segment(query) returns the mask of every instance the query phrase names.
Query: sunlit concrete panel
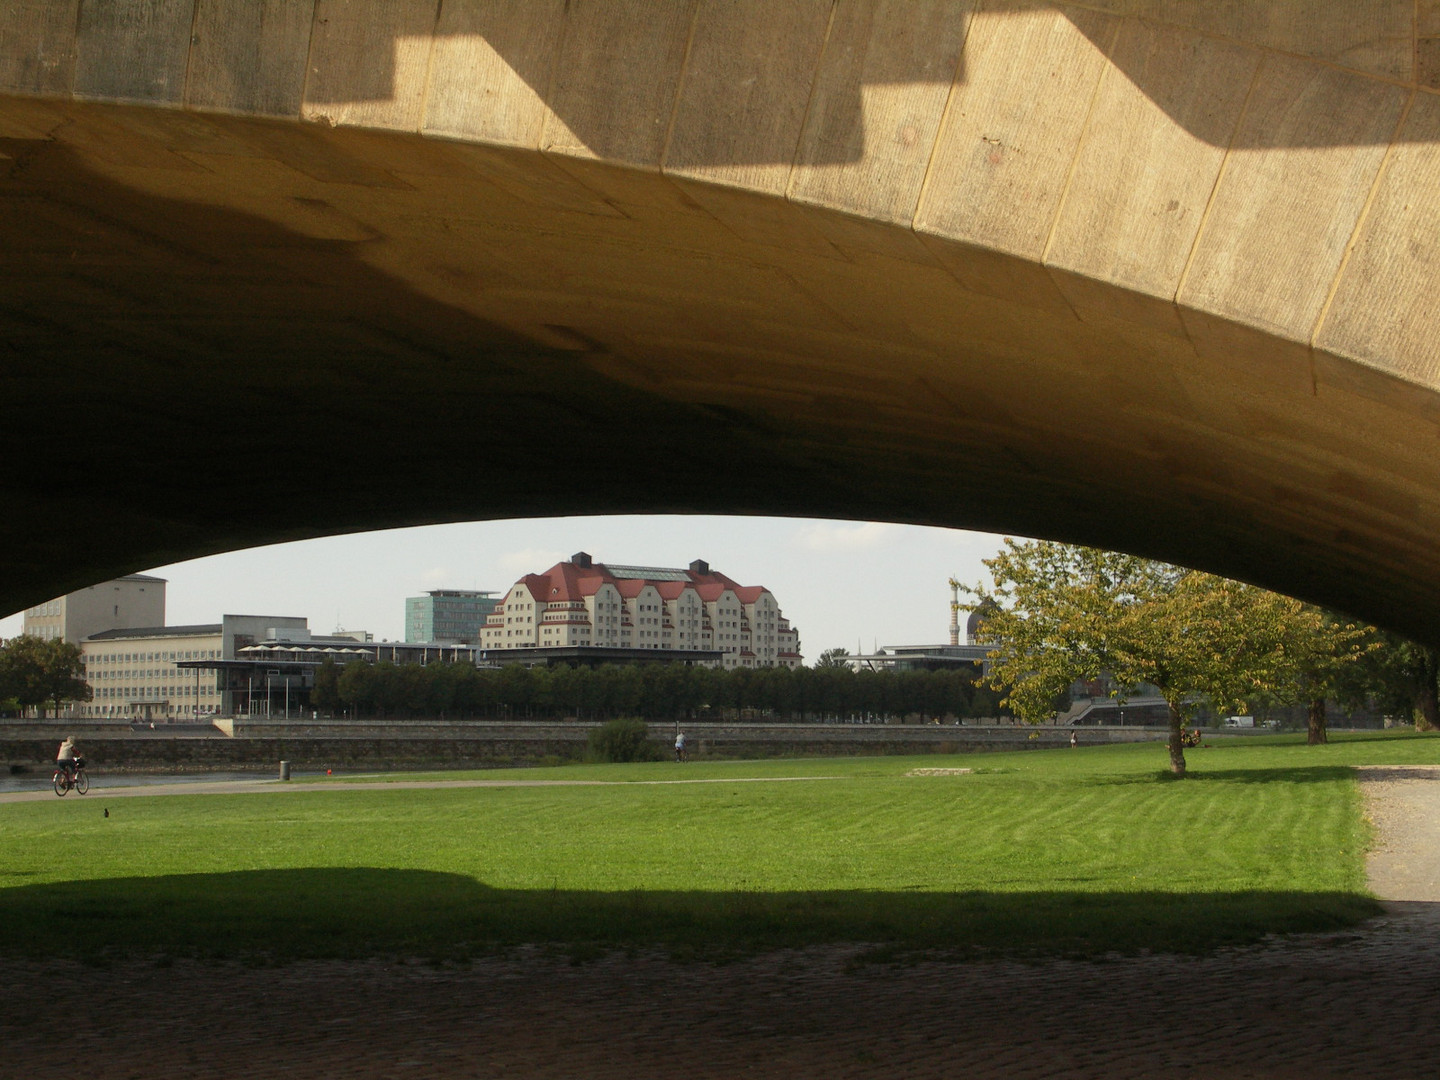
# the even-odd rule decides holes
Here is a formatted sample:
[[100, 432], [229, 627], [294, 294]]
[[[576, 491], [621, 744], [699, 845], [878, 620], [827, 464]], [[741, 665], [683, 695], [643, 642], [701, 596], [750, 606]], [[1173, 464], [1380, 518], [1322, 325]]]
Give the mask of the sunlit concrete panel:
[[410, 131], [419, 131], [429, 73], [437, 6], [430, 0], [316, 0], [303, 117], [321, 123]]
[[1229, 155], [1179, 295], [1182, 304], [1300, 342], [1310, 341], [1409, 94], [1400, 87], [1292, 59], [1268, 57], [1250, 97], [1234, 151]]
[[[1123, 26], [1113, 54], [1118, 66], [1106, 70], [1074, 166], [1072, 176], [1045, 259], [1047, 265], [1067, 270], [1089, 282], [1105, 282], [1167, 301], [1173, 300], [1193, 249], [1261, 59], [1256, 50], [1185, 31], [1131, 20]], [[1083, 307], [1096, 291], [1086, 288], [1076, 302]]]
[[431, 135], [537, 149], [550, 111], [546, 102], [554, 77], [557, 53], [565, 24], [565, 0], [500, 0], [480, 5], [442, 5], [432, 59], [424, 131]]
[[825, 51], [811, 91], [806, 121], [789, 186], [789, 198], [897, 224], [912, 222], [944, 113], [956, 81], [966, 78], [960, 64], [973, 5], [945, 0], [862, 0], [834, 8]]
[[1321, 348], [1366, 365], [1384, 368], [1401, 377], [1428, 386], [1440, 385], [1440, 334], [1435, 333], [1436, 299], [1440, 294], [1440, 202], [1421, 193], [1440, 191], [1440, 96], [1417, 94], [1400, 138], [1393, 147], [1316, 342]]
[[915, 223], [917, 230], [1036, 260], [1043, 254], [1106, 60], [1096, 38], [1108, 45], [1120, 26], [1119, 20], [1095, 13], [1025, 5], [984, 10], [976, 15], [966, 44], [963, 79], [957, 83], [939, 138]]

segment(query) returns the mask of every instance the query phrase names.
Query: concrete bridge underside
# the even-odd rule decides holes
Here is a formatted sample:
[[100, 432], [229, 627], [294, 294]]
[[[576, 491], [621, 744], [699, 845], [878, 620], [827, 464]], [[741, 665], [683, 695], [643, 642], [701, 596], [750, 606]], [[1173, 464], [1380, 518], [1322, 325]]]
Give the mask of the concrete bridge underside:
[[9, 611], [113, 574], [241, 546], [354, 530], [464, 519], [621, 512], [720, 512], [868, 518], [1050, 536], [1139, 552], [1259, 582], [1440, 642], [1440, 251], [1440, 4], [1384, 1], [1221, 4], [1118, 0], [1081, 4], [887, 0], [547, 0], [20, 0], [0, 7], [0, 568], [0, 609]]

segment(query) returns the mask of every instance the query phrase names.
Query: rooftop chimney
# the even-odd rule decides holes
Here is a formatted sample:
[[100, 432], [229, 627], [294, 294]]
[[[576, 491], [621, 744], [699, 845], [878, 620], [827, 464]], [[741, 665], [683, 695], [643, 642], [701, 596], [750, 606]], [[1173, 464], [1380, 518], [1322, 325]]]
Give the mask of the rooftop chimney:
[[592, 558], [588, 553], [580, 552], [572, 556], [571, 563], [582, 568], [590, 568], [592, 565]]
[[709, 564], [705, 561], [696, 559], [689, 564], [689, 570], [696, 575], [708, 575], [710, 572]]

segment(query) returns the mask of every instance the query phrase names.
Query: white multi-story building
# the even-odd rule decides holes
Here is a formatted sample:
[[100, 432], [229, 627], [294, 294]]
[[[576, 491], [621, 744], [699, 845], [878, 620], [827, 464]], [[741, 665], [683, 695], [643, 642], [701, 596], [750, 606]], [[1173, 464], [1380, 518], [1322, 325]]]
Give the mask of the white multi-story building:
[[141, 574], [132, 574], [75, 591], [25, 610], [21, 633], [46, 640], [59, 639], [75, 644], [94, 634], [109, 630], [161, 626], [165, 623], [166, 580]]
[[[276, 636], [277, 630], [305, 631], [308, 621], [302, 617], [223, 615], [221, 623], [186, 626], [157, 626], [104, 630], [80, 641], [84, 676], [93, 691], [92, 701], [75, 706], [78, 716], [138, 719], [148, 721], [172, 721], [230, 714], [234, 708], [225, 684], [216, 674], [222, 662], [235, 660], [243, 649]], [[216, 663], [215, 669], [194, 666], [199, 661]]]
[[773, 595], [761, 586], [742, 586], [697, 559], [686, 570], [600, 564], [582, 552], [544, 572], [519, 578], [488, 618], [482, 637], [484, 651], [548, 648], [607, 648], [721, 653], [721, 667], [798, 667], [802, 662], [797, 631], [786, 621]]

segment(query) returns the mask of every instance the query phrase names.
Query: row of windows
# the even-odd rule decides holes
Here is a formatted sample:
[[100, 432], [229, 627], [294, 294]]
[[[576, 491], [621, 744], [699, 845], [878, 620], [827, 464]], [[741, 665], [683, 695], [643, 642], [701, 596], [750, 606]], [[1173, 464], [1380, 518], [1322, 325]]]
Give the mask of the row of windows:
[[[81, 716], [107, 716], [131, 714], [140, 716], [141, 710], [128, 704], [106, 705], [91, 705], [81, 706]], [[192, 705], [169, 706], [170, 714], [183, 717], [190, 716], [197, 707]], [[199, 714], [208, 716], [219, 712], [219, 706], [214, 704], [202, 704], [198, 706]]]
[[131, 653], [86, 653], [85, 660], [91, 664], [107, 664], [208, 659], [218, 659], [221, 653], [216, 649], [205, 650], [175, 650], [159, 652]]
[[[175, 686], [167, 685], [158, 687], [140, 687], [132, 686], [95, 688], [95, 696], [97, 700], [118, 698], [125, 699], [157, 696], [166, 697], [195, 697], [195, 687]], [[200, 687], [200, 697], [216, 697], [219, 692], [212, 687]]]

